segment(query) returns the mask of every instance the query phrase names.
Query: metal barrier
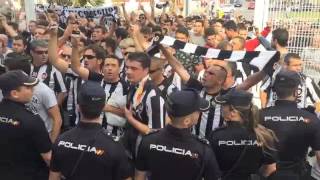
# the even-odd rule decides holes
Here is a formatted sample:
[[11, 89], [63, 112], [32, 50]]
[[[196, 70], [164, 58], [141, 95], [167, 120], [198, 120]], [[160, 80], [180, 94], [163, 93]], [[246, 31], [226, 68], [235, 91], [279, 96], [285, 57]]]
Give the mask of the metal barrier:
[[320, 0], [270, 0], [269, 7], [269, 17], [273, 22], [273, 28], [283, 27], [288, 29], [289, 33], [289, 43], [288, 47], [290, 52], [298, 53], [304, 61], [304, 73], [312, 77], [318, 82], [320, 79]]

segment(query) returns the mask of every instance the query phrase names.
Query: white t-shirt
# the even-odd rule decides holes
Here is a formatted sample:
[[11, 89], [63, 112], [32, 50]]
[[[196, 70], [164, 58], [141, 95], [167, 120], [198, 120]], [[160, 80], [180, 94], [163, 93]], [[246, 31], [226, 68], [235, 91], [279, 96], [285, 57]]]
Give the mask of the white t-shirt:
[[32, 100], [30, 103], [26, 104], [27, 108], [33, 112], [35, 112], [39, 114], [41, 118], [44, 122], [47, 130], [50, 132], [52, 131], [52, 118], [49, 116], [48, 111], [51, 108], [56, 105], [57, 105], [57, 100], [54, 92], [48, 86], [41, 82], [39, 82], [34, 88], [34, 90]]

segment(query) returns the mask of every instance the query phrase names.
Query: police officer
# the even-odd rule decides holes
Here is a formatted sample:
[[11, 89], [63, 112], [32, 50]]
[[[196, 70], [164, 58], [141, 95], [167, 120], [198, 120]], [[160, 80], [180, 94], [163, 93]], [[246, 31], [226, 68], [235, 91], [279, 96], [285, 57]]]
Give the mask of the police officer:
[[172, 92], [166, 100], [166, 107], [172, 122], [163, 129], [148, 135], [143, 138], [139, 148], [136, 163], [136, 169], [135, 180], [146, 180], [147, 173], [151, 173], [151, 180], [183, 180], [199, 180], [203, 178], [206, 180], [214, 180], [220, 178], [220, 172], [214, 154], [206, 142], [199, 139], [191, 134], [191, 127], [196, 124], [201, 111], [205, 111], [210, 107], [209, 102], [201, 98], [195, 90], [190, 89], [180, 91]]
[[273, 130], [279, 139], [279, 141], [276, 146], [279, 159], [277, 163], [277, 172], [273, 175], [272, 179], [311, 179], [308, 165], [305, 160], [308, 148], [310, 146], [314, 150], [318, 160], [318, 164], [320, 164], [320, 123], [315, 115], [298, 108], [296, 100], [299, 92], [297, 91], [301, 80], [298, 73], [286, 70], [281, 70], [276, 76], [273, 88], [278, 98], [274, 107], [270, 107], [263, 110], [261, 120], [263, 125]]
[[130, 179], [129, 166], [125, 152], [121, 145], [114, 142], [112, 138], [105, 133], [101, 125], [102, 121], [100, 116], [105, 105], [106, 95], [103, 89], [99, 83], [91, 81], [87, 81], [81, 86], [78, 98], [79, 108], [81, 115], [80, 122], [77, 127], [61, 135], [57, 140], [53, 147], [53, 155], [50, 168], [50, 180], [60, 180], [61, 175], [70, 180], [95, 179], [108, 179], [113, 180]]
[[251, 175], [256, 174], [262, 166], [264, 170], [263, 175], [267, 176], [275, 170], [275, 159], [269, 154], [273, 149], [273, 142], [274, 138], [271, 132], [257, 123], [259, 119], [257, 106], [252, 105], [252, 94], [242, 90], [232, 89], [228, 93], [216, 97], [215, 102], [222, 105], [222, 113], [227, 126], [214, 130], [209, 140], [217, 158], [217, 160], [222, 172], [222, 180], [247, 180], [251, 179]]
[[48, 169], [46, 163], [49, 164], [51, 156], [51, 142], [49, 138], [49, 135], [42, 120], [39, 115], [27, 110], [25, 104], [31, 101], [33, 93], [33, 88], [38, 82], [38, 80], [30, 77], [22, 71], [18, 70], [14, 70], [0, 76], [0, 87], [4, 96], [0, 105], [0, 175], [1, 179], [10, 180], [24, 179], [25, 180], [44, 180], [48, 179]]

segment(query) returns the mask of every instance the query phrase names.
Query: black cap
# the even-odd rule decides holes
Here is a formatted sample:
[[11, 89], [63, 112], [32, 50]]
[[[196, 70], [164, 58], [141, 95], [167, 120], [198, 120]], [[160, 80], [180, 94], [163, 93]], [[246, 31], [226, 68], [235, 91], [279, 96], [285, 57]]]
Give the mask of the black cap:
[[20, 70], [14, 70], [5, 73], [0, 76], [0, 88], [4, 94], [10, 93], [10, 91], [15, 90], [20, 87], [23, 86], [34, 86], [39, 82], [38, 79], [28, 76], [26, 73]]
[[234, 88], [230, 90], [226, 93], [227, 94], [216, 96], [214, 100], [214, 101], [219, 104], [226, 104], [236, 106], [249, 106], [251, 103], [253, 95], [250, 93], [246, 91], [240, 90], [238, 90]]
[[296, 87], [301, 83], [301, 79], [298, 73], [293, 71], [283, 70], [281, 70], [276, 76], [273, 86], [274, 87], [279, 87], [292, 88]]
[[4, 58], [4, 63], [5, 65], [9, 63], [14, 63], [22, 61], [30, 62], [31, 64], [31, 58], [27, 56], [20, 53], [14, 52], [9, 53], [7, 54], [5, 60]]
[[104, 90], [98, 82], [91, 81], [87, 81], [81, 85], [78, 97], [78, 102], [80, 105], [84, 105], [91, 106], [89, 105], [96, 106], [105, 105], [106, 95]]
[[194, 113], [192, 112], [201, 111], [206, 111], [210, 108], [210, 103], [206, 100], [200, 97], [198, 92], [196, 90], [192, 89], [184, 89], [186, 90], [176, 91], [171, 93], [168, 97], [166, 101], [166, 107], [168, 114], [174, 117], [182, 117]]

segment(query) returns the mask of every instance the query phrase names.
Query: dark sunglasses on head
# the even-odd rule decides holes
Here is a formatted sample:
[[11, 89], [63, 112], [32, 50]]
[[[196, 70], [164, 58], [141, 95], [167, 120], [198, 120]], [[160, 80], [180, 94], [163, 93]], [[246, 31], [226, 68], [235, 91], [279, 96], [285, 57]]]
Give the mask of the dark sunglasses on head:
[[124, 52], [125, 57], [126, 56], [130, 53], [133, 53], [131, 52]]
[[87, 55], [83, 55], [84, 60], [85, 58], [88, 59], [92, 59], [96, 57], [97, 56]]
[[163, 68], [156, 68], [158, 69], [150, 70], [149, 69], [149, 74], [152, 74], [162, 69]]
[[44, 54], [48, 54], [48, 51], [33, 51], [36, 53], [40, 55]]
[[71, 59], [71, 55], [63, 54], [60, 55], [65, 59], [67, 58], [70, 59]]

